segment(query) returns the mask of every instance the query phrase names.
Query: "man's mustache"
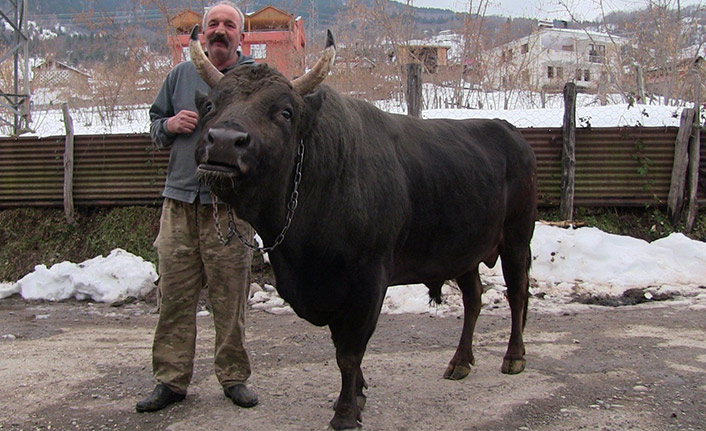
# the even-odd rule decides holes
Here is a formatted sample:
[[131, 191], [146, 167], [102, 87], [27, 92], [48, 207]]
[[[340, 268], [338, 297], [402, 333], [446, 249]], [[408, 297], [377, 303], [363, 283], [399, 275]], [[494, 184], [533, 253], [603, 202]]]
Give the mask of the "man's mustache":
[[224, 34], [214, 34], [209, 40], [210, 43], [214, 43], [219, 42], [223, 43], [227, 46], [229, 45], [229, 41]]

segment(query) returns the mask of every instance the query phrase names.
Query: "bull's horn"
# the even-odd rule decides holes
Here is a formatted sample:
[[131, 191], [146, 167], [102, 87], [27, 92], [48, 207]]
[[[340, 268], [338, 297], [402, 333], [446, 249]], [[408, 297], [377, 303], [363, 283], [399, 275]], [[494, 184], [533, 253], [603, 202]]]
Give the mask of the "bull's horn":
[[313, 91], [315, 87], [323, 81], [331, 69], [335, 58], [335, 43], [331, 31], [327, 29], [327, 39], [325, 48], [321, 56], [312, 69], [302, 76], [292, 81], [292, 85], [301, 95], [305, 95]]
[[191, 59], [202, 79], [212, 88], [214, 87], [223, 76], [223, 74], [213, 65], [205, 54], [198, 38], [199, 26], [197, 23], [192, 30], [189, 43]]

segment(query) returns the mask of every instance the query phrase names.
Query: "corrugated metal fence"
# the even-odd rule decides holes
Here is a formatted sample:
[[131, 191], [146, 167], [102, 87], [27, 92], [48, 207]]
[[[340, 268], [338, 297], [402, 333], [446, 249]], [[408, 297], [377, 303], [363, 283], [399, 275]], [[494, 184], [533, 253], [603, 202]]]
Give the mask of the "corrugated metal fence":
[[[674, 149], [678, 127], [654, 128], [636, 127], [627, 128], [576, 129], [576, 169], [575, 206], [605, 206], [660, 205], [666, 203], [671, 177]], [[169, 152], [154, 150], [147, 134], [133, 135], [116, 135], [76, 136], [74, 146], [74, 202], [76, 206], [155, 204], [160, 202]], [[45, 138], [0, 138], [0, 207], [39, 206], [62, 206], [64, 173], [63, 160], [65, 137], [60, 136]], [[520, 130], [534, 149], [538, 160], [539, 198], [541, 205], [558, 205], [560, 200], [561, 178], [561, 129], [532, 128]], [[706, 160], [703, 143], [701, 147], [702, 160]], [[700, 199], [706, 198], [701, 190]]]
[[[73, 197], [76, 206], [154, 204], [159, 203], [164, 181], [169, 151], [155, 151], [148, 135], [75, 135], [74, 153]], [[63, 161], [65, 141], [63, 136], [38, 139], [34, 138], [0, 139], [0, 207], [35, 206], [63, 206], [64, 166]]]

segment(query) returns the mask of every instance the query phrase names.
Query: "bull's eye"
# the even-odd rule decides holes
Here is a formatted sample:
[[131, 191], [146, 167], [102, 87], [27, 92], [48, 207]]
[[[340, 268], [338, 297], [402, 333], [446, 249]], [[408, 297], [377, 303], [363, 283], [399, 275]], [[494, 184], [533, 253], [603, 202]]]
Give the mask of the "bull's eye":
[[281, 113], [282, 116], [287, 120], [291, 120], [293, 114], [291, 109], [289, 108], [285, 108]]

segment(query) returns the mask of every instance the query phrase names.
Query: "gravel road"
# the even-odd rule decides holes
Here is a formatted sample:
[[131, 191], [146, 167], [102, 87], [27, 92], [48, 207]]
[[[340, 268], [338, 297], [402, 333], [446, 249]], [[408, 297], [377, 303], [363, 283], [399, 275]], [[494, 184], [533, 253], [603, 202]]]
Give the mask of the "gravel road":
[[[458, 318], [423, 315], [383, 315], [368, 348], [362, 367], [369, 384], [368, 402], [363, 414], [363, 430], [568, 430], [706, 430], [706, 310], [702, 307], [663, 302], [619, 307], [585, 306], [579, 310], [532, 314], [532, 305], [526, 331], [527, 370], [513, 377], [499, 373], [509, 333], [509, 310], [482, 311], [476, 334], [476, 366], [465, 381], [449, 381], [441, 378], [458, 340], [462, 323]], [[157, 413], [135, 413], [133, 404], [153, 389], [150, 360], [152, 332], [156, 322], [153, 303], [137, 302], [120, 306], [72, 301], [58, 303], [28, 302], [16, 296], [0, 302], [0, 430], [241, 430], [325, 430], [333, 414], [332, 404], [338, 392], [340, 379], [327, 329], [315, 327], [293, 315], [274, 315], [255, 310], [248, 310], [247, 344], [253, 365], [251, 383], [260, 394], [260, 404], [252, 409], [239, 409], [225, 398], [213, 374], [212, 351], [214, 332], [210, 316], [200, 317], [195, 375], [186, 400]]]

